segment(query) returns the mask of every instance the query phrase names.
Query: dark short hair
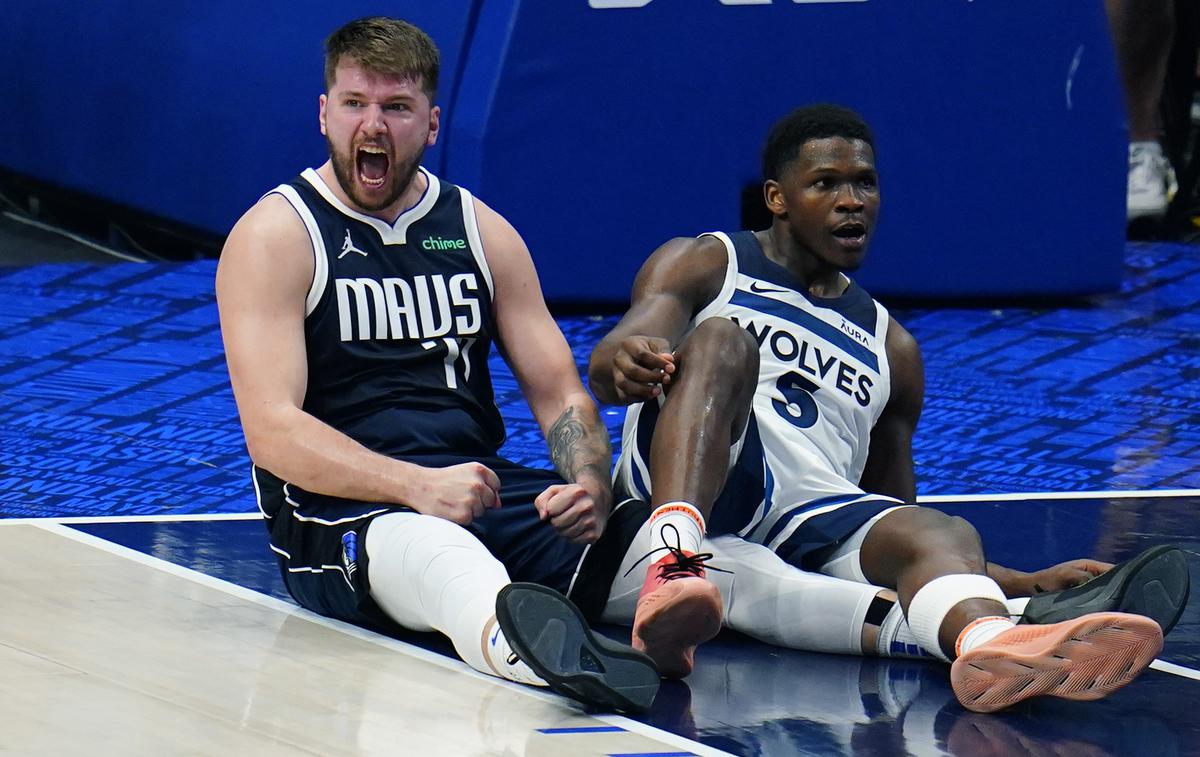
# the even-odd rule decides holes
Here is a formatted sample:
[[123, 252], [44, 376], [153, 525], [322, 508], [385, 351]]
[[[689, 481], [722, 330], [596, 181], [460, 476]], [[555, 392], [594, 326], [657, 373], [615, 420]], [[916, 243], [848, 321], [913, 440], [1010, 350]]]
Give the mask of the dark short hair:
[[378, 16], [358, 19], [350, 22], [335, 31], [326, 39], [324, 73], [326, 91], [331, 89], [335, 80], [337, 68], [344, 58], [352, 60], [365, 69], [373, 73], [393, 76], [400, 79], [411, 79], [419, 84], [431, 101], [435, 98], [438, 85], [440, 62], [439, 52], [433, 40], [421, 29], [403, 20]]
[[770, 131], [762, 155], [763, 180], [778, 180], [785, 167], [796, 158], [804, 144], [809, 140], [833, 137], [840, 137], [850, 140], [862, 140], [874, 149], [873, 137], [867, 124], [859, 114], [848, 108], [834, 104], [822, 103], [797, 108], [777, 122]]

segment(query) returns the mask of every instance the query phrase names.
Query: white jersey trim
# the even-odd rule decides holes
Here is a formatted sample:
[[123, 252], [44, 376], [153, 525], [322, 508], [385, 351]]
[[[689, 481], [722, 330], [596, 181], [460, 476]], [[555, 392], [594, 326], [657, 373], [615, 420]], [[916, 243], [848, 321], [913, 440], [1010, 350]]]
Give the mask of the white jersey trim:
[[400, 214], [394, 224], [389, 224], [381, 219], [358, 212], [342, 202], [314, 169], [310, 168], [304, 170], [301, 175], [328, 203], [345, 215], [373, 227], [378, 232], [384, 244], [406, 244], [407, 230], [411, 225], [425, 216], [432, 209], [440, 194], [440, 182], [437, 177], [422, 167], [418, 167], [419, 172], [427, 178], [427, 187], [417, 204]]
[[490, 296], [494, 300], [495, 295], [492, 275], [486, 257], [474, 205], [474, 198], [468, 190], [459, 186], [464, 225], [473, 256], [484, 277]]
[[879, 340], [880, 348], [877, 353], [879, 364], [879, 374], [882, 380], [883, 390], [882, 402], [878, 405], [878, 410], [873, 419], [872, 429], [891, 399], [892, 385], [890, 366], [890, 361], [887, 349], [887, 337], [891, 321], [889, 311], [880, 303], [875, 300], [875, 305], [877, 314], [876, 331]]
[[308, 233], [314, 257], [314, 267], [313, 276], [305, 302], [305, 316], [309, 317], [316, 308], [324, 294], [329, 276], [327, 253], [322, 236], [312, 212], [294, 188], [288, 185], [281, 185], [272, 191], [285, 198], [297, 213], [304, 224]]
[[703, 321], [718, 314], [731, 300], [735, 291], [739, 272], [736, 252], [733, 242], [726, 233], [719, 231], [705, 233], [700, 236], [711, 236], [719, 240], [724, 244], [727, 255], [727, 263], [723, 285], [718, 294], [695, 317], [692, 322], [693, 328]]

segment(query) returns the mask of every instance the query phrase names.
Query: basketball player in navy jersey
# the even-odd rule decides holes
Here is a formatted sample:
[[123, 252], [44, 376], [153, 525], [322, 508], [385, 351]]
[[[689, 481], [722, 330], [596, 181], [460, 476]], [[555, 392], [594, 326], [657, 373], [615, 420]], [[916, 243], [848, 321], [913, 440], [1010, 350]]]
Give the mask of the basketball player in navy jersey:
[[[670, 240], [647, 260], [635, 281], [630, 310], [593, 351], [589, 371], [591, 387], [601, 401], [629, 406], [616, 474], [618, 488], [652, 504], [646, 535], [650, 566], [638, 578], [636, 549], [621, 568], [643, 583], [639, 592], [615, 586], [607, 617], [620, 618], [620, 603], [638, 597], [632, 612], [634, 648], [646, 650], [668, 677], [690, 673], [695, 646], [719, 632], [726, 602], [741, 608], [729, 624], [764, 639], [814, 648], [852, 647], [850, 642], [822, 639], [819, 628], [798, 632], [796, 614], [783, 611], [791, 591], [817, 585], [831, 600], [809, 624], [827, 624], [844, 636], [863, 626], [879, 585], [895, 591], [917, 647], [952, 662], [951, 679], [958, 699], [969, 709], [990, 712], [1038, 694], [1095, 700], [1136, 678], [1162, 647], [1162, 629], [1150, 617], [1116, 612], [1087, 613], [1053, 624], [1015, 626], [1005, 597], [1071, 586], [1110, 566], [1078, 560], [1031, 575], [986, 563], [978, 534], [966, 521], [916, 505], [911, 443], [923, 402], [924, 382], [920, 352], [913, 337], [847, 275], [861, 264], [876, 223], [880, 197], [871, 132], [856, 113], [834, 106], [814, 106], [791, 113], [772, 129], [764, 155], [765, 199], [774, 221], [768, 230]], [[706, 573], [701, 543], [706, 533], [724, 539], [723, 566], [733, 568], [733, 598], [724, 598]]]
[[[216, 287], [228, 367], [253, 467], [254, 485], [286, 585], [299, 604], [313, 611], [374, 628], [435, 629], [449, 636], [462, 660], [481, 672], [558, 691], [598, 707], [640, 710], [650, 706], [660, 677], [646, 655], [591, 634], [580, 613], [563, 595], [572, 580], [591, 581], [580, 554], [602, 533], [611, 508], [610, 449], [607, 433], [577, 373], [569, 348], [545, 306], [528, 250], [515, 229], [487, 205], [420, 166], [422, 155], [437, 139], [441, 109], [435, 106], [439, 53], [425, 32], [396, 19], [368, 18], [348, 23], [326, 40], [325, 93], [319, 97], [319, 124], [331, 151], [326, 163], [269, 192], [236, 223], [220, 258]], [[496, 456], [505, 434], [486, 363], [493, 340], [501, 345], [546, 438], [557, 474], [518, 466]]]

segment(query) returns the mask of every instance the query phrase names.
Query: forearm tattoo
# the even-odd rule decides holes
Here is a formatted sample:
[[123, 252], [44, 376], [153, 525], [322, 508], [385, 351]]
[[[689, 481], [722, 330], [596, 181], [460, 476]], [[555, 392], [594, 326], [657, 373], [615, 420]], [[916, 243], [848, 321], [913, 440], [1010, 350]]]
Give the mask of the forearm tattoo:
[[611, 456], [607, 432], [598, 421], [589, 427], [580, 416], [579, 408], [571, 406], [562, 413], [549, 430], [547, 437], [551, 460], [559, 474], [568, 482], [577, 481], [579, 476], [586, 472], [600, 480], [607, 480], [609, 476], [608, 463]]

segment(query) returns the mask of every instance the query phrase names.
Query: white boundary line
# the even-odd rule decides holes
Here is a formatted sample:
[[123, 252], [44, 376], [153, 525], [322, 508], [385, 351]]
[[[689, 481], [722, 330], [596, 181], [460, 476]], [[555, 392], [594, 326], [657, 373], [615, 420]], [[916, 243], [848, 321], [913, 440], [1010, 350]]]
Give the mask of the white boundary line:
[[223, 512], [206, 515], [202, 513], [192, 513], [192, 515], [106, 515], [72, 516], [57, 518], [0, 518], [0, 526], [5, 525], [45, 525], [57, 523], [72, 524], [105, 523], [182, 523], [190, 521], [263, 521], [263, 512]]
[[[919, 496], [916, 500], [920, 503], [968, 503], [1034, 500], [1157, 498], [1200, 496], [1200, 489], [1181, 489], [1177, 490], [1126, 490], [1087, 492], [1004, 493], [990, 494], [938, 495]], [[106, 523], [214, 521], [249, 520], [261, 519], [262, 515], [258, 512], [242, 513], [110, 516], [82, 516], [0, 519], [0, 526], [8, 525], [81, 524]]]
[[[523, 695], [562, 705], [565, 697], [480, 673], [462, 662], [408, 643], [368, 631], [348, 623], [321, 616], [282, 600], [137, 551], [68, 527], [60, 523], [26, 522], [31, 525], [104, 551], [223, 592], [262, 606], [302, 618], [357, 638], [461, 674], [465, 674]], [[734, 757], [728, 753], [622, 716], [584, 713], [597, 720], [678, 748], [686, 749], [702, 757]], [[188, 516], [175, 516], [174, 520], [201, 519]], [[248, 517], [260, 518], [255, 512]], [[248, 519], [241, 516], [229, 519]]]
[[1156, 659], [1148, 666], [1152, 669], [1167, 673], [1176, 675], [1194, 680], [1200, 680], [1200, 671], [1196, 670], [1158, 659]]
[[1103, 499], [1184, 497], [1189, 496], [1200, 496], [1200, 489], [1180, 489], [1178, 490], [1126, 490], [1087, 492], [1008, 493], [955, 495], [932, 495], [918, 496], [917, 501], [921, 503], [946, 502], [979, 502], [1033, 500]]
[[120, 516], [83, 516], [0, 519], [0, 526], [9, 525], [34, 525], [39, 526], [57, 524], [102, 524], [107, 523], [166, 522], [217, 521], [262, 520], [263, 516], [258, 512], [245, 513], [160, 515]]

